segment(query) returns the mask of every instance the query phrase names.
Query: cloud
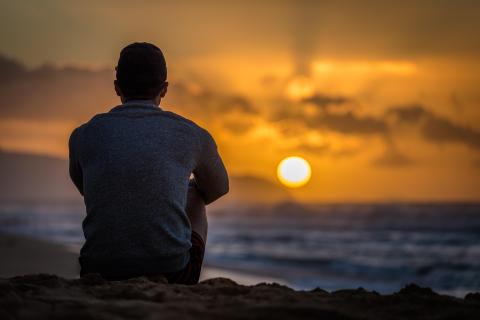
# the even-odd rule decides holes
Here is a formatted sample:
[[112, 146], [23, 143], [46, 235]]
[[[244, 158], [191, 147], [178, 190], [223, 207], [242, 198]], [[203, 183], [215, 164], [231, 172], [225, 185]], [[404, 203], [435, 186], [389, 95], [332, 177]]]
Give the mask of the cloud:
[[[328, 108], [332, 106], [338, 107], [353, 102], [353, 98], [341, 95], [331, 95], [317, 92], [309, 97], [302, 99], [299, 104], [283, 103], [280, 109], [275, 113], [274, 118], [278, 120], [287, 119], [297, 119], [311, 129], [326, 130], [348, 135], [373, 135], [377, 134], [382, 135], [388, 134], [389, 129], [387, 124], [384, 119], [366, 115], [359, 115], [355, 112], [351, 111], [339, 111], [337, 108]], [[317, 106], [317, 112], [308, 112], [302, 113], [301, 110], [305, 110], [304, 106], [310, 104]]]
[[344, 149], [337, 150], [332, 152], [331, 155], [334, 158], [350, 158], [354, 156], [355, 156], [361, 152], [361, 150], [357, 148], [342, 148]]
[[14, 60], [0, 55], [0, 85], [3, 84], [3, 85], [8, 82], [14, 79], [24, 75], [26, 72], [25, 68], [19, 63], [18, 62]]
[[444, 117], [439, 116], [420, 105], [408, 105], [403, 107], [399, 106], [391, 108], [387, 111], [387, 115], [393, 115], [397, 122], [409, 124], [419, 124], [422, 137], [426, 140], [431, 142], [440, 144], [447, 143], [462, 143], [474, 149], [480, 149], [480, 132], [466, 126], [459, 125]]
[[314, 124], [320, 127], [324, 127], [330, 130], [346, 134], [372, 135], [373, 134], [386, 134], [388, 131], [388, 125], [381, 119], [369, 116], [359, 116], [349, 110], [349, 112], [340, 114], [330, 113], [325, 113], [319, 116], [314, 119]]
[[300, 151], [304, 152], [309, 153], [316, 156], [328, 157], [336, 159], [346, 158], [350, 158], [355, 156], [361, 151], [357, 148], [348, 148], [344, 147], [340, 149], [336, 149], [332, 148], [330, 144], [321, 144], [303, 143], [295, 147]]
[[244, 97], [236, 95], [228, 95], [228, 96], [220, 98], [218, 102], [218, 111], [224, 112], [228, 112], [233, 110], [237, 110], [244, 113], [250, 114], [254, 114], [258, 113], [258, 112], [248, 99]]
[[215, 91], [205, 87], [198, 83], [189, 80], [181, 79], [171, 81], [166, 99], [166, 105], [172, 104], [175, 109], [187, 112], [189, 115], [193, 115], [198, 118], [202, 118], [211, 120], [220, 118], [225, 114], [236, 112], [250, 116], [256, 115], [260, 112], [249, 99], [241, 95]]
[[412, 165], [414, 163], [411, 158], [401, 153], [395, 148], [390, 146], [386, 148], [383, 154], [372, 162], [373, 165], [381, 167], [403, 167]]
[[464, 127], [456, 124], [447, 119], [439, 117], [433, 116], [427, 119], [422, 129], [422, 134], [427, 140], [438, 143], [443, 143], [447, 142], [456, 143], [462, 143], [474, 149], [480, 149], [480, 133], [468, 127]]
[[316, 94], [312, 96], [307, 98], [305, 98], [301, 101], [305, 103], [310, 103], [322, 109], [332, 105], [342, 105], [352, 101], [350, 98], [343, 96], [333, 96], [322, 94]]
[[392, 107], [387, 110], [387, 116], [390, 115], [394, 116], [398, 121], [402, 122], [411, 123], [415, 123], [419, 121], [423, 117], [429, 113], [423, 106], [415, 104], [411, 104], [413, 105], [397, 106]]
[[[283, 101], [277, 103], [278, 109], [274, 111], [271, 117], [271, 121], [277, 121], [294, 120], [304, 125], [310, 129], [319, 130], [326, 130], [348, 135], [373, 135], [377, 134], [382, 135], [388, 134], [389, 130], [388, 124], [383, 119], [367, 115], [359, 115], [355, 112], [351, 111], [346, 111], [338, 112], [338, 110], [332, 110], [327, 106], [336, 105], [342, 105], [354, 100], [344, 96], [331, 96], [323, 94], [314, 94], [311, 98], [307, 98], [298, 103]], [[318, 108], [316, 113], [305, 112], [304, 103], [310, 103], [315, 104]]]
[[94, 114], [107, 111], [116, 104], [118, 100], [113, 89], [113, 73], [108, 70], [91, 70], [69, 67], [61, 68], [46, 65], [35, 69], [27, 69], [17, 61], [0, 56], [0, 117], [4, 118], [53, 119], [67, 119], [86, 120]]
[[234, 120], [228, 120], [224, 121], [224, 129], [234, 134], [238, 135], [243, 134], [249, 131], [254, 125], [253, 121], [251, 121], [247, 118], [248, 119], [238, 119]]
[[323, 155], [329, 153], [330, 153], [331, 149], [329, 145], [327, 144], [319, 144], [321, 145], [315, 144], [307, 143], [303, 143], [299, 145], [295, 148], [301, 151], [311, 153], [317, 155]]

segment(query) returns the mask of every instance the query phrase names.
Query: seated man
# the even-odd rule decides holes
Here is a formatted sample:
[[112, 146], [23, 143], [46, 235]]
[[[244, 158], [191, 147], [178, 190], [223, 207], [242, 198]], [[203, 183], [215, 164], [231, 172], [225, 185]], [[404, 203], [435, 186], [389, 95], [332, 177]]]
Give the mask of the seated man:
[[164, 275], [170, 283], [194, 284], [198, 282], [201, 269], [207, 236], [207, 223], [205, 205], [211, 203], [229, 191], [228, 176], [211, 134], [193, 122], [174, 113], [163, 110], [159, 105], [168, 88], [166, 62], [160, 49], [150, 43], [133, 43], [121, 51], [116, 71], [115, 90], [123, 103], [107, 112], [99, 114], [73, 131], [69, 141], [70, 161], [69, 172], [72, 180], [84, 198], [87, 214], [82, 224], [86, 240], [80, 253], [81, 276], [90, 273], [98, 273], [107, 279], [124, 279], [132, 277]]

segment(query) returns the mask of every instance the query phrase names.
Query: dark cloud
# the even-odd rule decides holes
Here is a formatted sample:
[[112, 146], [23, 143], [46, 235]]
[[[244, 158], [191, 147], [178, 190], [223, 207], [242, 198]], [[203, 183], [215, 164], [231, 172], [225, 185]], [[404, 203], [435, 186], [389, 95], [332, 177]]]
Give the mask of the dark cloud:
[[328, 144], [316, 145], [308, 143], [302, 143], [295, 148], [299, 150], [317, 155], [323, 155], [330, 152], [331, 150], [330, 146]]
[[387, 116], [391, 115], [395, 117], [397, 121], [411, 123], [415, 123], [419, 121], [423, 117], [429, 113], [421, 105], [411, 104], [413, 105], [398, 106], [394, 106], [387, 110]]
[[361, 151], [358, 149], [346, 148], [335, 150], [328, 144], [316, 145], [308, 143], [302, 143], [295, 148], [299, 150], [305, 152], [310, 153], [317, 156], [324, 156], [337, 159], [344, 158], [349, 158], [356, 155]]
[[22, 76], [26, 73], [25, 69], [21, 64], [14, 60], [0, 55], [0, 86], [4, 85], [8, 82]]
[[468, 127], [464, 127], [456, 124], [447, 119], [434, 116], [430, 116], [425, 122], [422, 128], [422, 134], [427, 140], [438, 143], [444, 143], [448, 142], [455, 143], [463, 143], [474, 149], [480, 149], [480, 133]]
[[387, 123], [383, 119], [370, 116], [361, 116], [352, 111], [342, 112], [333, 112], [327, 109], [322, 109], [318, 114], [312, 115], [303, 114], [299, 105], [289, 104], [284, 104], [272, 115], [271, 119], [275, 121], [294, 120], [303, 124], [310, 129], [323, 130], [327, 130], [344, 134], [353, 135], [372, 135], [376, 134], [383, 135], [388, 134], [389, 130]]
[[248, 119], [244, 120], [236, 119], [238, 120], [232, 121], [228, 120], [223, 122], [224, 126], [224, 129], [231, 132], [231, 133], [239, 135], [248, 132], [253, 126], [254, 125], [252, 121], [248, 121]]
[[397, 122], [409, 124], [419, 124], [422, 137], [427, 140], [436, 143], [462, 143], [474, 149], [480, 149], [480, 133], [469, 127], [457, 124], [446, 118], [439, 116], [420, 105], [408, 105], [402, 107], [397, 106], [392, 108], [387, 111], [387, 115], [393, 115]]
[[338, 150], [332, 152], [331, 155], [332, 157], [337, 158], [347, 158], [352, 157], [360, 153], [361, 150], [359, 149], [349, 148], [346, 148]]
[[95, 113], [107, 111], [118, 101], [113, 89], [113, 73], [108, 70], [102, 70], [94, 71], [72, 67], [62, 68], [47, 66], [29, 70], [17, 62], [0, 56], [0, 117], [30, 118], [41, 119], [77, 119], [86, 120]]
[[233, 95], [231, 96], [223, 97], [219, 99], [218, 106], [218, 111], [225, 112], [231, 111], [233, 110], [237, 110], [241, 112], [251, 114], [255, 114], [258, 112], [253, 106], [248, 99], [240, 96]]
[[362, 135], [383, 134], [388, 133], [388, 126], [382, 119], [378, 119], [370, 116], [359, 116], [352, 112], [338, 114], [334, 113], [325, 113], [315, 118], [313, 122], [313, 126], [323, 127], [333, 131], [339, 132], [345, 134], [358, 134]]
[[396, 148], [392, 147], [387, 147], [383, 154], [378, 158], [371, 163], [375, 166], [384, 167], [403, 167], [412, 165], [414, 163], [412, 159], [405, 155], [399, 152]]
[[204, 118], [210, 120], [214, 118], [230, 112], [237, 111], [246, 115], [254, 115], [258, 113], [257, 109], [247, 98], [240, 95], [217, 92], [198, 84], [183, 80], [175, 80], [169, 86], [169, 90], [166, 98], [167, 104], [172, 104], [175, 108], [186, 112], [190, 115], [200, 118]]
[[333, 96], [322, 94], [316, 94], [312, 96], [304, 99], [301, 101], [305, 103], [310, 103], [322, 109], [332, 105], [342, 105], [348, 103], [352, 101], [350, 98], [343, 96]]

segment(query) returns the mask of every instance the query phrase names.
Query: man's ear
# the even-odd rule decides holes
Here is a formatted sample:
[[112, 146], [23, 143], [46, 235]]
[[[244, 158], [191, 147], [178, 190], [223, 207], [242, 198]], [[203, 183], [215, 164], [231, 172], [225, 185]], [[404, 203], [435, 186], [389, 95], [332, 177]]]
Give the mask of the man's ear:
[[117, 80], [114, 80], [114, 85], [115, 91], [117, 95], [117, 96], [122, 97], [122, 93]]
[[163, 98], [164, 98], [168, 90], [167, 91], [168, 87], [168, 82], [165, 82], [160, 92], [160, 97]]

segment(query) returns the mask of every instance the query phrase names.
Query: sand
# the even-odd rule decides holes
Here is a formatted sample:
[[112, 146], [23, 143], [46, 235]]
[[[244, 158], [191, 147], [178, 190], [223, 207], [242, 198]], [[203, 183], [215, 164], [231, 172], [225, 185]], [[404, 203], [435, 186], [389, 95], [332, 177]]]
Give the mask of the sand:
[[71, 278], [77, 277], [79, 273], [78, 255], [70, 251], [66, 248], [60, 245], [27, 237], [14, 236], [10, 235], [0, 234], [0, 255], [1, 259], [0, 268], [0, 277], [11, 277], [17, 275], [21, 275], [35, 273], [48, 273], [58, 275], [62, 277]]
[[[0, 240], [0, 319], [150, 319], [283, 319], [301, 318], [308, 319], [480, 319], [480, 293], [469, 294], [463, 299], [438, 294], [427, 288], [422, 288], [412, 284], [392, 295], [383, 295], [362, 289], [342, 290], [330, 293], [319, 288], [309, 291], [297, 291], [276, 283], [252, 284], [261, 279], [246, 275], [244, 279], [249, 285], [242, 285], [226, 278], [207, 279], [194, 286], [170, 285], [161, 277], [150, 279], [143, 277], [122, 281], [107, 282], [98, 275], [92, 275], [79, 280], [75, 254], [61, 246], [31, 239], [1, 235]], [[243, 276], [227, 271], [208, 268], [203, 277], [223, 275]]]
[[260, 284], [253, 286], [242, 286], [228, 279], [220, 278], [210, 279], [193, 286], [166, 284], [163, 278], [152, 280], [143, 277], [122, 281], [108, 282], [95, 274], [82, 279], [66, 280], [53, 275], [39, 274], [0, 280], [0, 319], [6, 319], [140, 319], [240, 319], [292, 319], [296, 318], [313, 319], [480, 319], [480, 294], [470, 295], [465, 299], [461, 299], [439, 295], [428, 289], [411, 285], [392, 295], [381, 295], [361, 289], [353, 290], [343, 290], [331, 293], [318, 289], [306, 292], [295, 291], [287, 287], [275, 284]]

